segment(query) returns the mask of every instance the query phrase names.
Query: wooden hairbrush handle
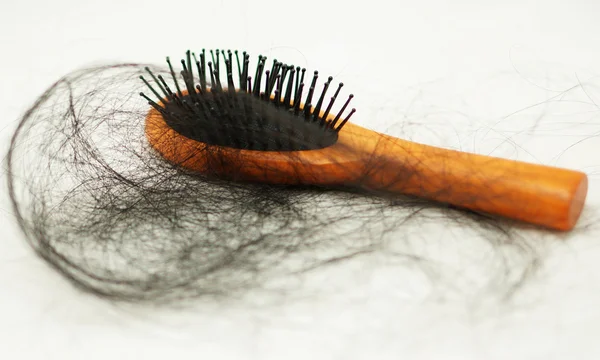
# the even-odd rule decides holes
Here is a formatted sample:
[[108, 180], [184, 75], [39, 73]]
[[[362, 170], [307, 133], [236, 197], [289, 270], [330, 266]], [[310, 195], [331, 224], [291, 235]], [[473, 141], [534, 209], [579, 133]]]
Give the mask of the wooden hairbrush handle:
[[582, 172], [444, 149], [411, 142], [376, 133], [353, 125], [344, 131], [354, 131], [353, 137], [359, 141], [372, 160], [365, 169], [369, 175], [363, 179], [363, 186], [374, 189], [417, 196], [469, 209], [498, 215], [558, 230], [569, 230], [573, 228], [582, 210], [587, 192], [587, 176]]
[[190, 170], [230, 179], [276, 184], [310, 184], [326, 186], [346, 185], [391, 193], [412, 195], [473, 210], [502, 216], [558, 230], [569, 230], [573, 228], [582, 210], [587, 192], [587, 176], [581, 172], [433, 147], [392, 137], [349, 123], [339, 133], [338, 141], [333, 145], [322, 149], [289, 152], [244, 150], [214, 147], [208, 152], [206, 145], [182, 136], [169, 127], [158, 112], [152, 108], [148, 115], [146, 125], [146, 134], [151, 145], [168, 160]]

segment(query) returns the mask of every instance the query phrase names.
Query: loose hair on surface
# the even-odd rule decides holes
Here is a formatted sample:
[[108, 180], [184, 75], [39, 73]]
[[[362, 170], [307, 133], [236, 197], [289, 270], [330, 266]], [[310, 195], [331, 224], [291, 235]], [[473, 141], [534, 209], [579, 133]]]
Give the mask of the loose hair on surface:
[[[148, 89], [139, 77], [148, 75], [148, 71], [165, 78], [171, 76], [173, 70], [141, 64], [119, 64], [80, 70], [66, 75], [50, 87], [23, 116], [12, 139], [8, 156], [8, 180], [10, 197], [19, 223], [29, 243], [38, 255], [79, 288], [107, 299], [132, 302], [167, 303], [204, 297], [229, 297], [243, 295], [248, 289], [259, 289], [271, 279], [304, 273], [318, 268], [375, 253], [399, 257], [414, 265], [423, 260], [410, 239], [426, 240], [427, 233], [402, 232], [410, 224], [442, 224], [478, 234], [478, 241], [493, 250], [497, 265], [489, 277], [503, 283], [511, 290], [519, 286], [537, 265], [536, 242], [525, 241], [519, 233], [523, 226], [414, 198], [394, 196], [356, 189], [246, 183], [190, 171], [165, 160], [149, 145], [144, 131], [149, 104], [139, 93]], [[514, 258], [521, 258], [525, 265], [513, 267]]]

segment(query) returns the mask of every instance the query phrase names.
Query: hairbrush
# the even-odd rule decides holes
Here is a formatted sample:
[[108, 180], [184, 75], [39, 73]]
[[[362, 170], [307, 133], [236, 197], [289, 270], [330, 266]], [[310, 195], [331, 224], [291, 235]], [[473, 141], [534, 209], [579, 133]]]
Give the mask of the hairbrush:
[[141, 92], [151, 107], [146, 117], [145, 132], [150, 145], [170, 162], [192, 171], [235, 181], [246, 181], [263, 183], [354, 187], [381, 193], [415, 196], [478, 212], [482, 212], [558, 230], [571, 230], [575, 225], [584, 205], [587, 192], [587, 176], [583, 172], [439, 148], [404, 140], [373, 131], [348, 122], [356, 109], [347, 110], [353, 95], [349, 95], [337, 111], [333, 110], [344, 84], [339, 84], [331, 97], [327, 98], [333, 78], [329, 76], [317, 95], [318, 71], [305, 83], [306, 70], [274, 60], [269, 70], [266, 64], [267, 57], [259, 56], [253, 78], [250, 72], [250, 55], [245, 52], [218, 50], [203, 51], [197, 55], [188, 51], [181, 63], [182, 69], [177, 76], [170, 61], [167, 57], [172, 84], [146, 67], [149, 78], [140, 77], [156, 98], [156, 102]]

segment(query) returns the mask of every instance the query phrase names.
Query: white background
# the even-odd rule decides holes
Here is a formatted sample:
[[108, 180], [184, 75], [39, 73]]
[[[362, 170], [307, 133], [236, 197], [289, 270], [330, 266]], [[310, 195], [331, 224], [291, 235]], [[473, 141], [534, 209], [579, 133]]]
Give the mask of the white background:
[[[600, 355], [600, 260], [600, 235], [593, 225], [600, 202], [600, 110], [600, 41], [600, 2], [589, 0], [557, 1], [448, 1], [436, 0], [414, 1], [290, 1], [244, 0], [184, 1], [25, 1], [2, 0], [0, 7], [0, 103], [2, 107], [0, 139], [4, 152], [17, 120], [40, 93], [63, 74], [85, 66], [114, 62], [161, 63], [167, 54], [176, 58], [190, 48], [236, 48], [305, 66], [344, 81], [356, 96], [356, 123], [432, 144], [584, 170], [590, 177], [590, 196], [582, 221], [593, 226], [565, 235], [532, 232], [529, 236], [553, 244], [543, 256], [545, 263], [520, 293], [518, 301], [501, 299], [504, 289], [482, 289], [469, 293], [468, 283], [453, 293], [450, 289], [470, 272], [491, 273], [490, 267], [460, 265], [485, 248], [460, 249], [454, 275], [442, 278], [431, 292], [410, 269], [384, 266], [372, 258], [337, 270], [335, 290], [317, 275], [307, 286], [314, 290], [303, 300], [250, 308], [240, 304], [199, 305], [194, 311], [165, 311], [113, 305], [79, 292], [29, 251], [16, 225], [3, 190], [0, 214], [0, 359], [310, 359], [597, 359]], [[435, 233], [455, 244], [461, 238], [437, 229]], [[446, 252], [441, 240], [436, 255]]]

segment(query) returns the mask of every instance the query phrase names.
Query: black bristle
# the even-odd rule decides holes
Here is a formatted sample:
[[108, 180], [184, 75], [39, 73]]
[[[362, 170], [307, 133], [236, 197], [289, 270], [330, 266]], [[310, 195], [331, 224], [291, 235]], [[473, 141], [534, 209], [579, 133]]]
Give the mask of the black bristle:
[[202, 49], [202, 53], [198, 56], [200, 56], [200, 68], [202, 72], [202, 74], [200, 77], [200, 81], [202, 89], [202, 90], [206, 92], [207, 88], [206, 67], [206, 58], [205, 49]]
[[195, 98], [196, 93], [194, 89], [193, 83], [193, 79], [191, 79], [189, 78], [189, 74], [184, 71], [186, 70], [180, 72], [186, 86], [187, 92], [190, 97]]
[[[216, 64], [216, 60], [214, 55], [214, 51], [212, 49], [210, 50], [209, 51], [211, 55], [211, 63]], [[216, 51], [218, 55], [218, 48]]]
[[298, 91], [298, 97], [294, 102], [294, 115], [297, 116], [299, 115], [300, 108], [301, 102], [300, 100], [302, 96], [304, 85], [304, 83], [300, 83]]
[[246, 84], [247, 80], [249, 76], [248, 74], [249, 68], [249, 57], [245, 52], [243, 53], [244, 57], [242, 75], [240, 79], [240, 84], [244, 83], [243, 87], [244, 92], [250, 92], [251, 87], [247, 87]]
[[168, 64], [173, 81], [177, 90], [177, 94], [180, 96], [182, 96], [182, 92], [181, 91], [177, 80], [169, 57], [167, 57], [166, 60]]
[[[334, 78], [330, 76], [325, 84], [322, 92], [315, 107], [313, 114], [313, 121], [316, 121], [315, 122], [319, 120], [321, 107], [325, 96], [327, 92], [328, 88], [330, 84], [333, 79]], [[324, 122], [325, 124], [325, 119], [321, 118], [320, 120], [323, 126]]]
[[[298, 85], [304, 83], [304, 79], [306, 70], [305, 68], [302, 68], [301, 73], [300, 79]], [[299, 99], [301, 99], [301, 96], [296, 97]]]
[[188, 65], [182, 58], [181, 62], [183, 70], [180, 73], [184, 82], [185, 85], [188, 92], [188, 94], [195, 94], [193, 82], [194, 82], [193, 75], [191, 71], [191, 67], [188, 66], [189, 62]]
[[[342, 115], [348, 105], [353, 97], [353, 94], [350, 94], [347, 100], [336, 116], [331, 124], [331, 128], [334, 129], [337, 122]], [[338, 128], [337, 130], [339, 130]]]
[[215, 66], [215, 70], [218, 72], [220, 72], [220, 58], [221, 52], [217, 49], [215, 50], [216, 56], [216, 63], [214, 64]]
[[313, 79], [312, 80], [307, 97], [305, 103], [310, 103], [312, 102], [312, 98], [314, 94], [314, 89], [315, 91], [316, 84], [318, 77], [318, 71], [314, 71]]
[[336, 91], [334, 95], [334, 96], [336, 99], [341, 89], [344, 85], [344, 84], [340, 82]]
[[[327, 93], [333, 79], [329, 77], [322, 85], [322, 92], [317, 91], [319, 73], [315, 70], [303, 103], [305, 69], [273, 59], [272, 66], [268, 69], [266, 63], [267, 57], [259, 54], [253, 80], [250, 74], [250, 55], [244, 51], [240, 59], [239, 52], [222, 49], [209, 50], [211, 60], [207, 65], [206, 50], [202, 49], [197, 55], [189, 50], [181, 61], [181, 79], [185, 86], [181, 89], [170, 60], [167, 58], [169, 70], [176, 92], [171, 90], [162, 75], [155, 76], [150, 69], [146, 70], [156, 85], [140, 75], [140, 79], [159, 101], [152, 100], [144, 94], [139, 93], [154, 109], [160, 112], [169, 126], [184, 136], [208, 144], [240, 149], [270, 151], [291, 151], [317, 149], [333, 145], [337, 141], [338, 133], [355, 113], [355, 109], [344, 115], [353, 95], [350, 95], [333, 120], [327, 120], [343, 85], [341, 82], [321, 115]], [[234, 54], [237, 67], [237, 76], [234, 72]], [[193, 68], [194, 62], [198, 74], [196, 79]], [[226, 81], [226, 92], [221, 81]], [[221, 67], [221, 54], [224, 63]]]
[[279, 101], [280, 97], [279, 90], [275, 90], [274, 93], [274, 101], [273, 101], [275, 108], [278, 108], [280, 102]]
[[[160, 100], [161, 98], [161, 96], [156, 91], [146, 80], [143, 76], [140, 76], [140, 78], [151, 91], [152, 91], [156, 98]], [[139, 94], [142, 96], [145, 96], [141, 94]]]
[[260, 86], [265, 63], [266, 59], [266, 57], [259, 55], [259, 60], [257, 66], [256, 74], [254, 78], [254, 86], [253, 93], [256, 98], [260, 97]]
[[215, 70], [214, 73], [216, 81], [216, 87], [218, 91], [222, 91], [223, 90], [222, 85], [220, 81], [220, 72], [217, 70]]
[[172, 94], [173, 101], [179, 105], [180, 106], [182, 106], [183, 105], [182, 100], [183, 99], [178, 96], [178, 95], [174, 93], [175, 94]]
[[245, 50], [242, 54], [242, 75], [240, 81], [246, 81], [248, 76], [249, 60], [249, 56]]
[[227, 59], [225, 60], [226, 66], [228, 92], [235, 92], [235, 86], [233, 78], [231, 59]]
[[191, 58], [191, 51], [187, 49], [186, 56], [187, 63], [183, 65], [187, 65], [187, 72], [189, 72], [189, 79], [190, 77], [193, 83], [193, 72]]
[[336, 99], [333, 95], [330, 99], [329, 105], [327, 107], [322, 117], [322, 121], [326, 124], [329, 124], [327, 119], [329, 115], [331, 109]]
[[281, 95], [282, 91], [281, 86], [281, 75], [277, 75], [276, 80], [276, 88], [275, 93], [276, 91], [277, 96], [275, 96], [275, 104], [278, 105], [281, 101]]
[[352, 115], [356, 112], [356, 109], [354, 107], [351, 111], [338, 127], [335, 131], [339, 132], [348, 121]]
[[296, 67], [296, 76], [294, 90], [294, 102], [297, 102], [299, 98], [298, 96], [298, 92], [300, 81], [300, 67]]
[[[149, 68], [150, 67], [145, 67], [145, 69], [150, 75], [154, 81], [159, 87], [164, 94], [167, 99], [170, 96], [157, 78], [151, 71]], [[159, 98], [160, 100], [160, 97]]]
[[270, 72], [271, 71], [267, 70], [265, 72], [265, 83], [264, 98], [266, 101], [270, 101], [271, 88], [270, 87]]
[[330, 102], [325, 112], [322, 117], [326, 124], [330, 124], [327, 126], [332, 126], [330, 125], [334, 122], [327, 122], [327, 119], [332, 108], [342, 87], [344, 86], [344, 84], [340, 82], [336, 91], [333, 97], [331, 97]]
[[212, 62], [208, 62], [208, 66], [211, 78], [211, 89], [218, 89], [216, 85], [215, 76], [215, 72], [213, 69], [213, 64]]
[[304, 118], [307, 122], [309, 119], [311, 114], [312, 104], [308, 103], [307, 105], [306, 103], [303, 110], [304, 114]]
[[148, 97], [142, 92], [140, 92], [139, 95], [146, 99], [150, 105], [160, 112], [163, 113], [164, 109], [165, 108], [163, 108], [151, 99]]
[[174, 94], [168, 86], [164, 79], [161, 75], [158, 75], [158, 79], [162, 85], [165, 89], [167, 94], [167, 98], [172, 101], [173, 99]]
[[[289, 66], [282, 64], [281, 68], [281, 72], [280, 76], [281, 78], [281, 83], [282, 85], [287, 76], [289, 70]], [[282, 90], [280, 87], [280, 92], [282, 92]], [[278, 86], [279, 88], [279, 85]]]
[[288, 80], [287, 87], [283, 101], [286, 107], [291, 107], [291, 103], [292, 89], [294, 82], [294, 78], [295, 70], [292, 65], [290, 75]]
[[202, 68], [200, 64], [200, 61], [196, 61], [196, 64], [199, 75], [200, 81], [200, 87], [204, 90], [206, 90], [205, 84], [205, 80], [204, 82], [203, 79], [204, 76]]
[[[278, 72], [277, 71], [278, 62], [277, 59], [274, 59], [273, 62], [272, 69], [271, 67], [270, 73], [273, 74], [273, 79], [274, 79]], [[272, 88], [273, 84], [273, 82], [270, 82], [269, 85], [270, 88]], [[268, 90], [270, 90], [269, 88]]]

